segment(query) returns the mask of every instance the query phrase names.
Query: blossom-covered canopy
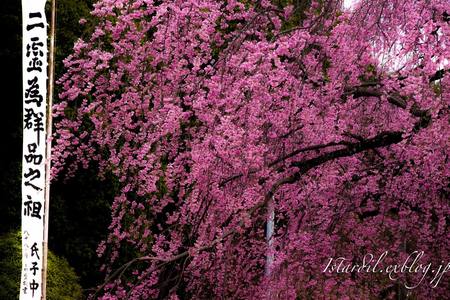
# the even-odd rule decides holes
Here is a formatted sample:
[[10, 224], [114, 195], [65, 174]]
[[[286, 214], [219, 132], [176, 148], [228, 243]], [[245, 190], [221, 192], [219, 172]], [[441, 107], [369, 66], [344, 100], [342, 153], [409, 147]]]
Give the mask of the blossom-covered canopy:
[[[410, 292], [418, 297], [442, 299], [448, 291], [448, 275], [434, 289], [427, 278], [417, 288], [406, 290], [419, 282], [420, 276], [409, 273], [398, 273], [395, 280], [380, 272], [341, 274], [322, 272], [330, 257], [341, 257], [357, 260], [369, 252], [376, 256], [386, 250], [390, 253], [384, 264], [403, 262], [412, 251], [424, 250], [427, 262], [449, 262], [449, 103], [448, 74], [450, 6], [447, 0], [360, 0], [350, 9], [342, 10], [342, 1], [332, 0], [311, 1], [101, 0], [95, 5], [90, 22], [95, 25], [92, 35], [75, 43], [73, 54], [64, 61], [68, 72], [59, 80], [62, 90], [60, 100], [54, 107], [56, 126], [53, 174], [76, 175], [80, 167], [96, 166], [100, 176], [117, 178], [121, 191], [114, 200], [109, 238], [99, 246], [98, 252], [105, 260], [106, 280], [97, 293], [104, 299], [178, 299], [322, 299], [357, 299], [386, 298]], [[269, 204], [273, 206], [275, 218], [274, 234], [268, 243], [265, 232]], [[273, 257], [269, 272], [265, 271], [268, 256]]]

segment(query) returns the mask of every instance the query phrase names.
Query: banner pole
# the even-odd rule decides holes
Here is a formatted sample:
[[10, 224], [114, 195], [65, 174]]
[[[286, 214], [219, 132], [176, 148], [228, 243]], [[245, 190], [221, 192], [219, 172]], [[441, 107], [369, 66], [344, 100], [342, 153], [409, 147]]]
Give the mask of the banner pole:
[[48, 259], [48, 235], [49, 221], [50, 199], [50, 189], [51, 167], [51, 147], [52, 125], [52, 109], [54, 93], [55, 51], [56, 16], [56, 0], [51, 0], [51, 19], [50, 26], [49, 49], [49, 66], [48, 89], [47, 118], [47, 125], [46, 152], [45, 193], [44, 216], [43, 257], [42, 280], [42, 300], [46, 300], [47, 281]]

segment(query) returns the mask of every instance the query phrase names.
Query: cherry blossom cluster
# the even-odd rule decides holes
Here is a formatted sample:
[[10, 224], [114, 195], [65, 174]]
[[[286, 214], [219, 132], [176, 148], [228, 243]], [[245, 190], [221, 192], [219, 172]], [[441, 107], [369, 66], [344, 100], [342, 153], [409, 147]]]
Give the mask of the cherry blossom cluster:
[[[358, 260], [366, 253], [378, 254], [386, 250], [392, 253], [386, 263], [400, 262], [414, 250], [424, 250], [427, 262], [449, 262], [450, 189], [449, 144], [449, 78], [448, 74], [450, 6], [446, 0], [361, 0], [350, 10], [342, 10], [342, 1], [304, 1], [120, 0], [101, 0], [95, 5], [90, 21], [96, 24], [91, 36], [75, 44], [73, 54], [64, 61], [68, 72], [58, 81], [63, 90], [54, 109], [56, 125], [53, 167], [53, 176], [74, 176], [84, 168], [96, 167], [100, 177], [117, 178], [121, 188], [111, 207], [112, 221], [108, 238], [99, 246], [98, 253], [104, 258], [105, 283], [98, 289], [102, 299], [179, 299], [318, 299], [324, 295], [331, 299], [368, 299], [372, 297], [390, 298], [404, 292], [404, 283], [421, 280], [413, 274], [400, 274], [395, 282], [383, 274], [364, 273], [342, 274], [322, 272], [329, 258], [341, 256]], [[410, 291], [418, 298], [442, 299], [447, 291], [448, 276], [436, 289], [425, 283]], [[268, 244], [265, 232], [269, 203], [274, 204], [275, 232]], [[274, 257], [266, 273], [269, 251]]]

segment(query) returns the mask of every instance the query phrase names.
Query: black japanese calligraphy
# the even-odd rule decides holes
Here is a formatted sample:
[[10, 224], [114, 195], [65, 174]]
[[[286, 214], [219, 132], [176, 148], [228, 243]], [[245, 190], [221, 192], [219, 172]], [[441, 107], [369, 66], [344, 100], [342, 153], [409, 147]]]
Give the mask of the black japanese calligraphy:
[[47, 50], [48, 42], [46, 33], [47, 27], [45, 12], [45, 1], [22, 1], [24, 13], [23, 26], [23, 76], [23, 147], [22, 183], [24, 187], [22, 197], [22, 234], [23, 254], [22, 258], [20, 298], [33, 299], [40, 299], [41, 291], [42, 262], [40, 257], [43, 253], [42, 234], [35, 233], [35, 229], [43, 224], [43, 220], [46, 215], [44, 193], [35, 193], [44, 190], [46, 151], [45, 143], [46, 109], [47, 59]]
[[30, 269], [31, 272], [32, 270], [34, 277], [36, 274], [36, 272], [40, 269], [37, 267], [38, 263], [36, 262], [32, 262], [32, 266], [33, 265]]
[[25, 108], [24, 122], [25, 124], [24, 128], [29, 129], [33, 129], [37, 134], [37, 143], [39, 146], [40, 138], [40, 133], [44, 131], [43, 114], [42, 112], [37, 113], [36, 114], [32, 108]]
[[29, 181], [32, 181], [36, 179], [41, 177], [40, 170], [36, 169], [28, 168], [28, 172], [24, 173], [24, 176], [27, 180], [30, 177]]
[[41, 213], [42, 205], [40, 202], [34, 201], [32, 200], [31, 196], [27, 195], [27, 198], [30, 200], [24, 202], [24, 215], [27, 216], [35, 217], [36, 218], [41, 219]]
[[37, 290], [39, 287], [39, 285], [35, 280], [34, 278], [31, 283], [30, 281], [30, 289], [32, 292], [32, 297], [34, 297], [34, 293], [36, 289]]
[[40, 259], [40, 258], [38, 254], [39, 248], [38, 250], [37, 243], [34, 243], [31, 248], [31, 256], [33, 257], [35, 254], [38, 260]]
[[[44, 23], [42, 22], [37, 22], [39, 23], [28, 24], [26, 28], [28, 32], [29, 31], [37, 27], [41, 28], [45, 28]], [[30, 19], [37, 18], [42, 18], [42, 14], [38, 12], [36, 13], [30, 13], [29, 16]]]
[[42, 72], [42, 68], [43, 64], [42, 60], [41, 60], [37, 57], [33, 57], [35, 58], [32, 58], [28, 65], [30, 66], [27, 69], [28, 73], [29, 72], [35, 71]]
[[32, 163], [35, 165], [39, 165], [42, 163], [43, 159], [43, 155], [41, 155], [35, 154], [37, 148], [37, 144], [35, 143], [31, 143], [33, 144], [28, 144], [28, 154], [26, 154], [24, 155], [26, 163]]
[[42, 188], [40, 188], [32, 183], [31, 183], [28, 181], [27, 180], [24, 184], [25, 186], [29, 186], [33, 188], [34, 190], [38, 191], [42, 191]]
[[29, 56], [32, 55], [35, 57], [39, 57], [37, 56], [43, 57], [44, 53], [42, 49], [44, 45], [43, 42], [40, 42], [38, 37], [35, 37], [31, 38], [32, 43], [31, 44], [27, 44], [26, 49], [27, 49], [26, 54], [27, 57], [31, 57]]
[[39, 88], [38, 79], [36, 76], [32, 79], [27, 81], [28, 83], [28, 87], [25, 91], [25, 103], [27, 104], [34, 103], [39, 107], [40, 107], [42, 102], [43, 102], [43, 97], [40, 93]]

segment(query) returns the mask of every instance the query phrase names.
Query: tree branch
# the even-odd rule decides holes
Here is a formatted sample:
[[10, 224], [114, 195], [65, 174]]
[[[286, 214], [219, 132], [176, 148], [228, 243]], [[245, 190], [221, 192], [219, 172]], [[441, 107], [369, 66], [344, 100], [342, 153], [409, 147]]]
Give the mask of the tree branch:
[[[354, 143], [344, 142], [346, 143], [332, 143], [321, 145], [313, 146], [301, 149], [305, 151], [324, 148], [330, 146], [341, 145], [346, 145], [345, 148], [326, 153], [314, 158], [298, 162], [293, 162], [291, 166], [300, 169], [293, 174], [277, 181], [266, 194], [263, 201], [249, 209], [248, 212], [251, 215], [260, 209], [266, 206], [268, 201], [272, 198], [279, 188], [284, 185], [294, 183], [309, 170], [331, 160], [349, 156], [371, 149], [388, 146], [403, 141], [402, 132], [383, 132], [372, 138], [367, 139]], [[114, 279], [120, 279], [128, 268], [133, 264], [142, 261], [155, 261], [160, 263], [152, 268], [152, 271], [168, 263], [177, 261], [190, 255], [190, 251], [188, 250], [169, 258], [165, 258], [146, 256], [136, 258], [126, 263], [113, 272], [97, 290], [94, 296], [98, 294], [106, 285]], [[237, 233], [237, 226], [221, 236], [217, 238], [207, 245], [194, 249], [198, 252], [211, 248], [218, 243], [224, 240], [231, 235]], [[242, 219], [239, 225], [243, 226], [244, 223]]]
[[402, 132], [382, 132], [374, 137], [360, 142], [354, 143], [349, 143], [345, 148], [326, 153], [317, 157], [308, 160], [297, 162], [293, 162], [290, 166], [299, 168], [299, 175], [306, 172], [311, 169], [328, 161], [338, 158], [350, 156], [363, 151], [376, 148], [383, 147], [398, 143], [403, 140], [402, 136]]

